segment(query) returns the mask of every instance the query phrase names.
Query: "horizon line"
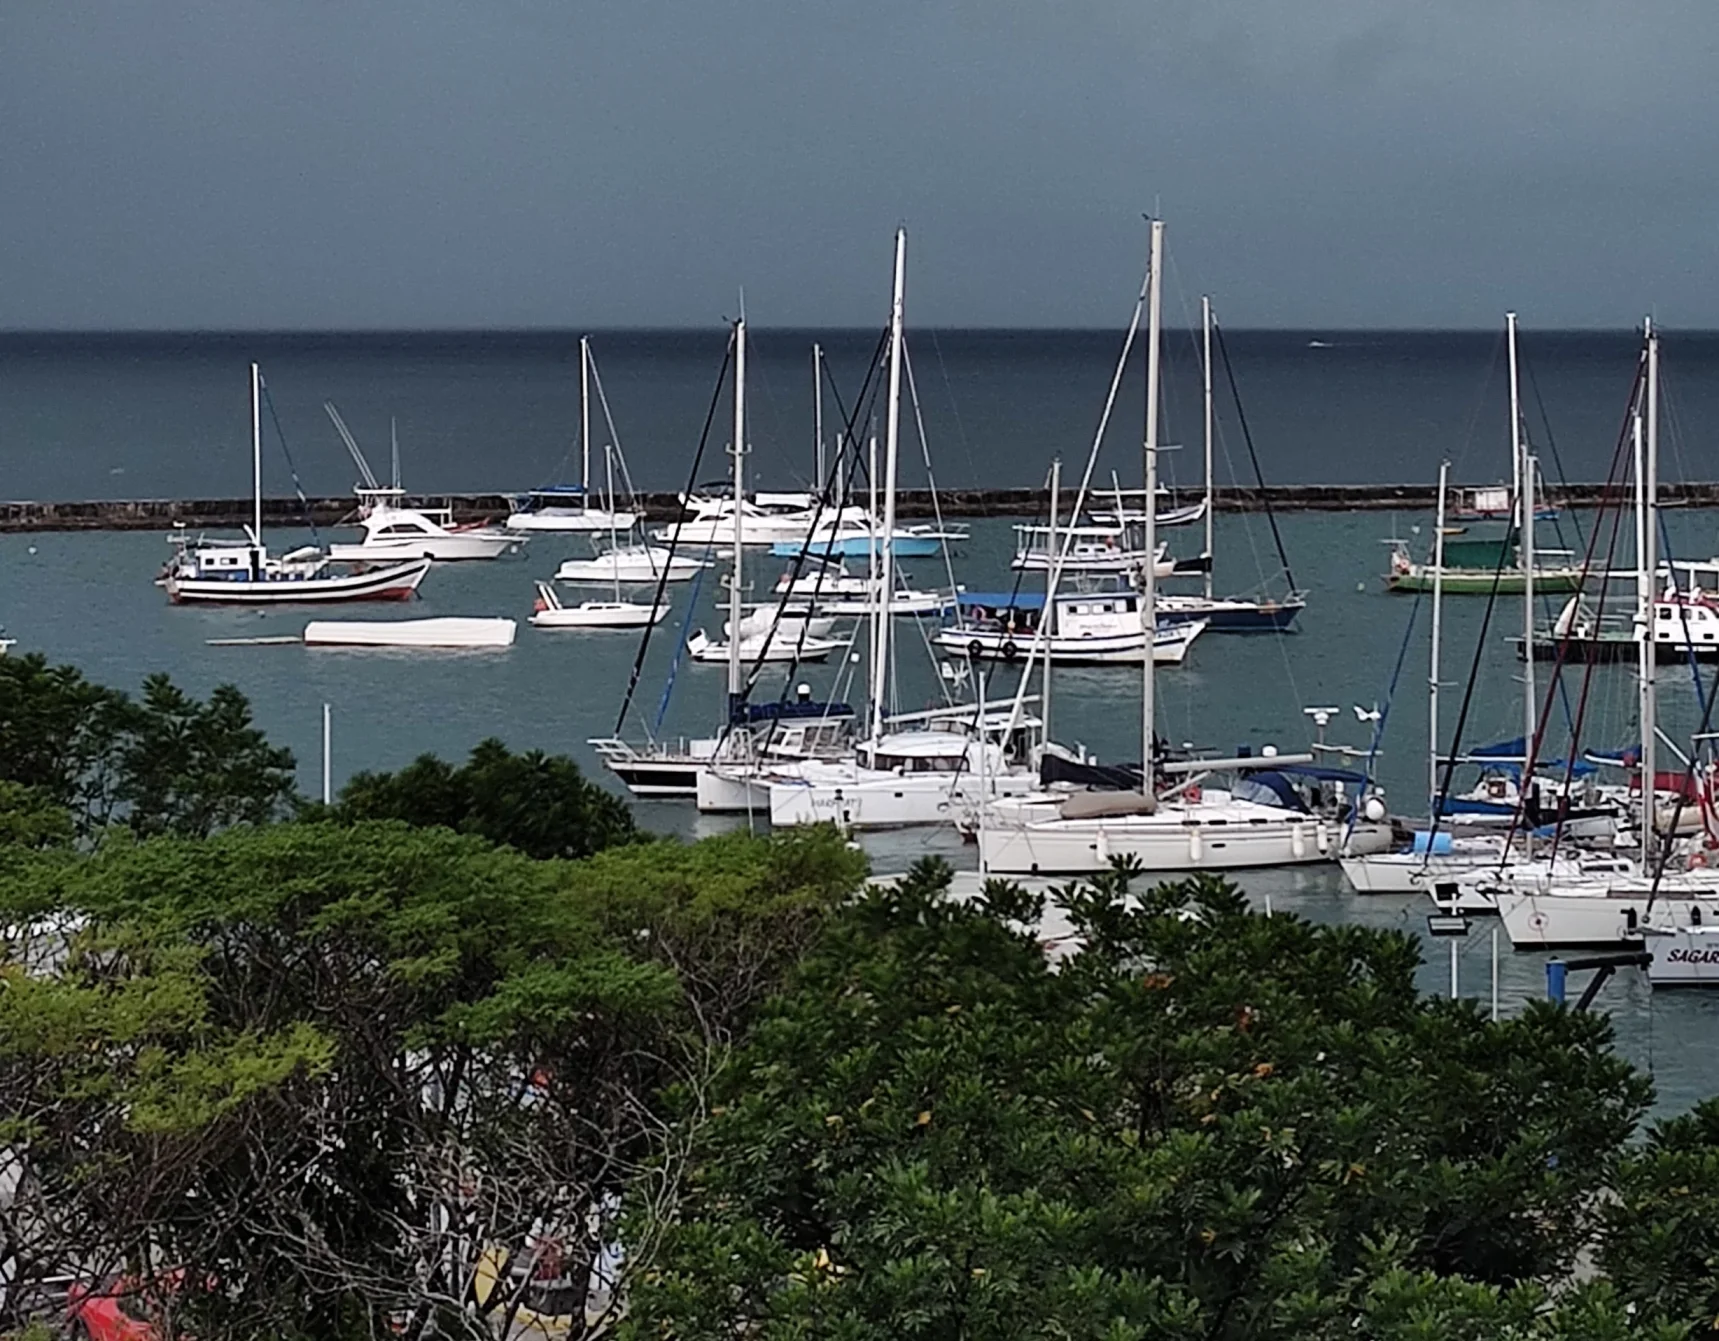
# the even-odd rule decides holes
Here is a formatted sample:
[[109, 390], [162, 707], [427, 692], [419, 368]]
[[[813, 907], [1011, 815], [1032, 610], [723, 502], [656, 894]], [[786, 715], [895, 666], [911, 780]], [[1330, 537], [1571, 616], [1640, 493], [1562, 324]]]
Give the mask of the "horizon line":
[[[677, 325], [596, 325], [355, 326], [63, 327], [0, 326], [0, 338], [146, 338], [175, 337], [234, 338], [435, 336], [440, 337], [501, 336], [577, 337], [582, 334], [649, 335], [699, 335], [725, 331], [723, 324]], [[1257, 325], [1223, 327], [1232, 333], [1322, 336], [1395, 335], [1494, 335], [1503, 333], [1503, 326], [1424, 326], [1390, 325], [1368, 326]], [[1114, 334], [1120, 329], [1113, 325], [947, 325], [918, 326], [926, 332], [972, 334]], [[791, 323], [760, 325], [747, 323], [753, 332], [872, 334], [882, 325], [803, 325]], [[1530, 333], [1560, 335], [1640, 335], [1641, 326], [1568, 325], [1518, 327]], [[1659, 331], [1672, 329], [1684, 334], [1719, 334], [1719, 325], [1668, 328], [1655, 324]], [[1166, 323], [1166, 329], [1199, 330], [1198, 324], [1183, 327]]]

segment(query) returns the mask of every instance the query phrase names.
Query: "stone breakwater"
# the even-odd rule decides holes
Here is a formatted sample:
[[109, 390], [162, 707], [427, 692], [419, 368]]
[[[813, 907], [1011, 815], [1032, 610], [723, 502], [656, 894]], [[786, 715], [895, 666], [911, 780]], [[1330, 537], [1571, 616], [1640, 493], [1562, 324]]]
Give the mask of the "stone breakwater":
[[[0, 502], [0, 531], [169, 530], [178, 525], [190, 529], [236, 529], [249, 522], [252, 504], [249, 498]], [[1217, 510], [1226, 512], [1289, 511], [1431, 511], [1435, 505], [1435, 485], [1275, 485], [1264, 488], [1222, 487], [1214, 491]], [[1049, 508], [1044, 489], [954, 489], [940, 492], [941, 515], [950, 518], [1043, 516]], [[269, 497], [262, 500], [266, 528], [304, 526], [308, 517], [320, 526], [334, 525], [355, 515], [351, 497], [317, 498], [304, 502], [294, 497]], [[511, 498], [497, 494], [418, 495], [422, 505], [451, 508], [459, 521], [501, 520], [511, 511]], [[1719, 506], [1719, 481], [1662, 485], [1661, 504], [1701, 507]], [[1596, 506], [1607, 498], [1607, 485], [1574, 483], [1555, 490], [1558, 500], [1569, 506]], [[670, 493], [640, 494], [638, 501], [648, 519], [662, 521], [681, 515], [678, 497]], [[921, 519], [935, 515], [928, 490], [904, 490], [897, 496], [900, 516]], [[1072, 492], [1063, 492], [1063, 509], [1072, 502]], [[1092, 501], [1102, 508], [1102, 493]]]

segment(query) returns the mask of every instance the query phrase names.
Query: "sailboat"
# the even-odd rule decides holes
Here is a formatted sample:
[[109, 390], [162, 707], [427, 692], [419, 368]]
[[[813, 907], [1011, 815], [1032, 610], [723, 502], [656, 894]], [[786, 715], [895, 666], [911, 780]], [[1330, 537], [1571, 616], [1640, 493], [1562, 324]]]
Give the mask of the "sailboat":
[[[987, 806], [977, 823], [981, 871], [1002, 874], [1062, 874], [1105, 870], [1115, 858], [1129, 858], [1154, 871], [1230, 869], [1331, 860], [1344, 851], [1382, 850], [1391, 840], [1382, 798], [1362, 793], [1366, 779], [1337, 770], [1305, 769], [1312, 756], [1175, 761], [1162, 758], [1156, 728], [1155, 664], [1145, 658], [1142, 677], [1142, 760], [1137, 791], [1038, 791], [1022, 802]], [[1153, 219], [1147, 289], [1145, 499], [1157, 496], [1161, 331], [1161, 287], [1164, 223]], [[1332, 789], [1356, 785], [1358, 794], [1338, 808], [1316, 809], [1300, 801], [1297, 778]], [[1156, 627], [1157, 578], [1154, 564], [1142, 565], [1142, 623]], [[1239, 772], [1238, 780], [1228, 789], [1204, 787], [1202, 779], [1225, 768]], [[1143, 553], [1156, 553], [1156, 514], [1145, 508]]]
[[[874, 572], [869, 675], [870, 731], [846, 759], [809, 761], [745, 773], [718, 768], [700, 784], [700, 809], [710, 809], [766, 793], [772, 825], [785, 826], [832, 821], [846, 828], [880, 828], [947, 822], [986, 793], [1025, 793], [1037, 780], [1025, 767], [1029, 728], [1010, 727], [1009, 715], [990, 711], [983, 701], [970, 708], [957, 706], [906, 717], [887, 715], [898, 548], [880, 543], [867, 559]], [[895, 535], [901, 411], [906, 232], [896, 230], [889, 340], [888, 404], [883, 475], [883, 509], [877, 535]]]
[[[648, 604], [623, 599], [619, 567], [612, 574], [612, 600], [589, 599], [571, 607], [564, 605], [550, 583], [541, 581], [536, 582], [537, 597], [531, 621], [535, 627], [554, 629], [640, 629], [657, 623], [668, 613], [669, 603], [663, 600], [654, 600]], [[605, 445], [606, 469], [612, 497], [613, 488], [614, 446]], [[612, 554], [618, 551], [618, 538], [612, 530]]]
[[[742, 568], [747, 513], [737, 509], [727, 512], [728, 535], [736, 561], [729, 586], [729, 627], [742, 630], [742, 636], [722, 646], [722, 659], [728, 667], [726, 727], [712, 736], [636, 746], [617, 735], [589, 740], [607, 768], [635, 797], [689, 799], [696, 797], [715, 768], [731, 766], [748, 766], [764, 758], [787, 760], [838, 755], [850, 746], [854, 710], [845, 703], [814, 700], [808, 686], [800, 685], [793, 699], [761, 704], [747, 703], [747, 631], [749, 627], [743, 603]], [[746, 444], [746, 322], [742, 316], [733, 326], [734, 371], [732, 456], [734, 496], [743, 497]]]
[[192, 539], [181, 532], [172, 537], [176, 550], [161, 579], [169, 597], [176, 604], [289, 604], [369, 600], [410, 599], [432, 564], [424, 557], [377, 565], [335, 566], [318, 548], [304, 547], [275, 558], [269, 554], [263, 541], [261, 479], [261, 379], [258, 364], [250, 364], [253, 485], [253, 519], [243, 540]]
[[[1641, 781], [1638, 863], [1631, 870], [1588, 879], [1569, 879], [1532, 873], [1521, 879], [1506, 868], [1490, 891], [1513, 946], [1522, 947], [1598, 947], [1640, 943], [1644, 934], [1719, 922], [1719, 870], [1710, 865], [1706, 847], [1692, 853], [1687, 870], [1672, 872], [1668, 868], [1675, 842], [1662, 807], [1657, 767], [1657, 660], [1650, 640], [1638, 642], [1637, 687], [1641, 738], [1638, 760]], [[1643, 622], [1652, 617], [1656, 593], [1658, 524], [1659, 341], [1650, 321], [1645, 327], [1645, 415], [1639, 400], [1632, 415], [1636, 460], [1637, 604]]]
[[[636, 511], [617, 509], [613, 485], [597, 507], [592, 507], [590, 393], [594, 368], [588, 337], [581, 337], [579, 344], [580, 368], [580, 436], [581, 476], [579, 485], [549, 485], [521, 494], [505, 525], [512, 531], [589, 532], [629, 531], [639, 519]], [[601, 395], [600, 376], [597, 387]]]
[[407, 507], [401, 482], [397, 436], [392, 438], [392, 484], [381, 487], [365, 456], [331, 400], [323, 406], [359, 471], [362, 483], [354, 488], [359, 501], [359, 523], [365, 534], [361, 544], [331, 544], [328, 554], [336, 561], [369, 562], [422, 556], [439, 561], [495, 559], [520, 548], [526, 538], [484, 525], [456, 525], [450, 508]]

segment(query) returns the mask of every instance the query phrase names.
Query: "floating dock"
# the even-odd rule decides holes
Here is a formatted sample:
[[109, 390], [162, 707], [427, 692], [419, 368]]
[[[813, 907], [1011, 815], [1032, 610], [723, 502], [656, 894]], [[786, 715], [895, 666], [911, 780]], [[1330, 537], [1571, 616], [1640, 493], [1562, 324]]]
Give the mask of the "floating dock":
[[[167, 531], [178, 525], [190, 529], [238, 529], [250, 522], [250, 498], [0, 502], [0, 532], [61, 531]], [[1271, 485], [1263, 489], [1232, 486], [1215, 489], [1215, 507], [1222, 512], [1297, 511], [1433, 511], [1437, 485], [1421, 485], [1367, 485], [1339, 484]], [[956, 489], [941, 491], [938, 498], [944, 518], [1037, 517], [1048, 514], [1047, 491], [1036, 488]], [[344, 496], [302, 501], [295, 497], [264, 498], [264, 524], [271, 529], [306, 525], [331, 526], [354, 518], [354, 499]], [[512, 510], [513, 498], [498, 494], [417, 495], [423, 505], [450, 508], [457, 521], [502, 520]], [[1661, 506], [1719, 507], [1719, 481], [1661, 485]], [[639, 494], [638, 502], [648, 521], [670, 521], [683, 514], [677, 495], [670, 493]], [[1560, 506], [1597, 507], [1608, 491], [1604, 484], [1559, 485]], [[905, 489], [898, 494], [898, 515], [926, 519], [936, 512], [929, 491]], [[1093, 505], [1103, 507], [1104, 495], [1094, 494]], [[1062, 504], [1067, 507], [1073, 496], [1065, 489]]]

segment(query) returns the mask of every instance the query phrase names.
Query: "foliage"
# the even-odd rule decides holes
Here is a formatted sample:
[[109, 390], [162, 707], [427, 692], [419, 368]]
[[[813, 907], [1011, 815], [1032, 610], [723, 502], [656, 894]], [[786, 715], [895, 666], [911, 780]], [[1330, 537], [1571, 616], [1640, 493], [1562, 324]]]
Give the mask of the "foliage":
[[1688, 1113], [1657, 1124], [1642, 1147], [1629, 1153], [1622, 1163], [1606, 1215], [1606, 1232], [1600, 1257], [1604, 1271], [1625, 1298], [1641, 1308], [1655, 1308], [1707, 1331], [1719, 1326], [1719, 1100], [1709, 1099]]
[[584, 864], [537, 861], [446, 830], [369, 822], [233, 828], [209, 838], [110, 842], [84, 860], [51, 853], [0, 865], [0, 922], [14, 928], [0, 998], [0, 1147], [28, 1151], [28, 1185], [0, 1222], [12, 1249], [36, 1271], [99, 1271], [142, 1261], [180, 1263], [189, 1278], [221, 1283], [180, 1303], [193, 1335], [490, 1334], [527, 1300], [529, 1276], [476, 1290], [482, 1254], [529, 1262], [551, 1245], [583, 1281], [620, 1193], [647, 1159], [673, 1166], [657, 1095], [669, 1083], [694, 1094], [722, 1062], [724, 1037], [772, 990], [863, 872], [834, 834], [629, 847]]
[[70, 846], [75, 836], [75, 826], [70, 812], [40, 788], [11, 781], [0, 781], [0, 847], [47, 848]]
[[[63, 839], [62, 826], [48, 817], [55, 808], [67, 816], [75, 834], [92, 839], [117, 819], [142, 836], [163, 833], [202, 836], [236, 823], [266, 823], [288, 812], [294, 792], [292, 753], [272, 746], [252, 722], [248, 700], [233, 686], [218, 686], [205, 703], [187, 695], [162, 674], [147, 678], [141, 700], [88, 682], [73, 666], [51, 667], [40, 654], [0, 658], [0, 784], [29, 789], [27, 798], [11, 789], [0, 794], [0, 839], [38, 846]], [[21, 809], [33, 818], [20, 832], [13, 831]]]
[[1647, 1098], [1647, 1086], [1612, 1054], [1602, 1019], [1539, 1006], [1495, 1026], [1465, 1004], [1418, 999], [1411, 984], [1418, 948], [1404, 935], [1249, 915], [1234, 888], [1202, 877], [1127, 897], [1121, 877], [1062, 892], [1053, 911], [1079, 935], [1079, 948], [1056, 966], [1038, 943], [1044, 901], [995, 882], [973, 903], [943, 897], [947, 871], [927, 862], [897, 887], [875, 889], [837, 921], [716, 1087], [711, 1120], [695, 1135], [685, 1202], [626, 1324], [629, 1335], [889, 1338], [1060, 1336], [1244, 1338], [1605, 1335], [1606, 1299], [1589, 1298], [1553, 1332], [1529, 1286], [1561, 1278], [1593, 1231], [1593, 1207]]
[[639, 837], [626, 802], [584, 778], [576, 763], [565, 756], [548, 756], [535, 750], [515, 756], [499, 740], [489, 739], [475, 747], [466, 763], [458, 767], [427, 753], [396, 773], [360, 772], [342, 789], [334, 815], [341, 820], [396, 819], [418, 826], [439, 826], [511, 846], [531, 857], [576, 859]]

